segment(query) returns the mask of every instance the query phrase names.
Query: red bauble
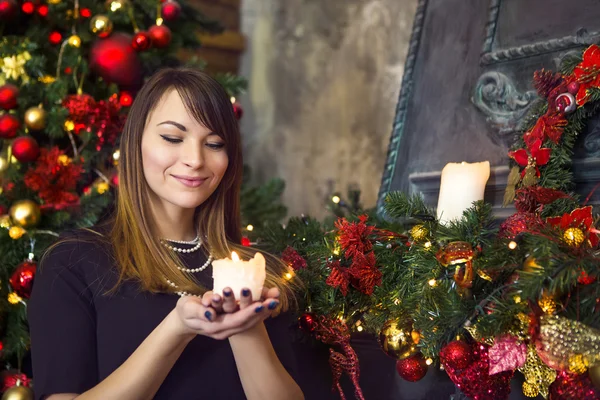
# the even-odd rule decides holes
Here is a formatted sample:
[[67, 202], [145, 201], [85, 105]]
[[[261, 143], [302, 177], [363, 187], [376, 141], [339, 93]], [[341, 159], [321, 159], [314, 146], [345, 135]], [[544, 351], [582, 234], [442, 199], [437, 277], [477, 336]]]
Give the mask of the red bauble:
[[21, 125], [19, 119], [13, 115], [9, 114], [5, 114], [0, 117], [0, 139], [10, 139], [16, 137], [18, 131]]
[[454, 369], [463, 369], [468, 367], [473, 362], [473, 356], [471, 346], [462, 340], [456, 340], [451, 342], [442, 349], [440, 353], [440, 359], [444, 365], [447, 365]]
[[234, 104], [233, 102], [233, 107], [234, 113], [237, 119], [239, 120], [242, 118], [243, 114], [243, 110], [240, 104], [236, 102]]
[[61, 43], [62, 41], [62, 35], [61, 33], [57, 31], [54, 31], [50, 33], [48, 37], [49, 42], [53, 45], [57, 45]]
[[174, 0], [170, 0], [162, 4], [162, 17], [167, 21], [173, 21], [177, 20], [181, 12], [181, 8], [179, 4], [175, 1]]
[[562, 400], [566, 399], [579, 400], [596, 400], [600, 398], [600, 389], [595, 388], [587, 373], [578, 375], [562, 371], [557, 374], [556, 380], [550, 385], [548, 400]]
[[570, 93], [563, 93], [558, 95], [556, 99], [556, 108], [559, 113], [569, 114], [575, 111], [577, 107], [577, 104], [574, 95]]
[[141, 64], [136, 52], [131, 45], [131, 37], [122, 33], [113, 33], [110, 37], [96, 41], [92, 46], [90, 53], [90, 65], [92, 69], [106, 81], [115, 83], [122, 86], [138, 86], [141, 82], [142, 73]]
[[86, 18], [90, 18], [92, 15], [91, 10], [88, 8], [82, 8], [80, 11], [80, 16]]
[[15, 86], [11, 84], [6, 84], [0, 87], [0, 108], [7, 110], [11, 109], [16, 108], [17, 104], [17, 98], [19, 93], [19, 89]]
[[21, 297], [28, 299], [30, 297], [37, 266], [35, 262], [26, 261], [17, 266], [10, 279], [10, 283], [13, 290], [15, 292]]
[[140, 31], [135, 34], [132, 40], [131, 46], [137, 51], [143, 51], [147, 50], [151, 47], [152, 43], [152, 39], [149, 34], [149, 33], [144, 31]]
[[250, 239], [246, 237], [242, 237], [241, 244], [244, 246], [249, 247], [251, 244]]
[[23, 12], [23, 13], [28, 14], [33, 14], [33, 13], [35, 10], [35, 6], [32, 2], [28, 1], [24, 2], [23, 1], [21, 8]]
[[122, 93], [121, 91], [119, 98], [119, 102], [121, 105], [122, 106], [127, 107], [131, 106], [132, 102], [133, 102], [133, 98], [131, 94], [129, 92], [123, 91]]
[[12, 148], [13, 154], [16, 159], [21, 162], [28, 162], [35, 161], [39, 155], [40, 150], [38, 144], [36, 140], [30, 136], [22, 136], [17, 138], [13, 141]]
[[42, 17], [47, 17], [49, 10], [48, 5], [44, 4], [38, 6], [37, 11], [38, 15], [39, 15]]
[[154, 25], [149, 28], [148, 32], [152, 40], [153, 45], [158, 48], [162, 48], [166, 47], [170, 44], [171, 38], [171, 32], [169, 28], [165, 25]]
[[0, 20], [7, 21], [11, 19], [16, 13], [18, 9], [17, 3], [13, 0], [0, 0]]
[[456, 369], [442, 362], [448, 375], [455, 385], [468, 397], [475, 400], [507, 400], [510, 393], [510, 382], [514, 374], [514, 370], [505, 371], [492, 375], [489, 374], [489, 367], [488, 346], [480, 343], [475, 343], [472, 347], [473, 360], [467, 368], [463, 369]]
[[574, 95], [575, 95], [578, 93], [580, 86], [580, 84], [576, 81], [572, 81], [574, 82], [569, 83], [567, 88], [568, 92]]
[[318, 323], [317, 316], [313, 313], [304, 313], [299, 319], [299, 324], [301, 328], [302, 329], [307, 332], [312, 333], [316, 328]]
[[111, 183], [116, 187], [120, 186], [119, 185], [119, 178], [118, 174], [114, 174], [111, 179]]
[[420, 353], [418, 353], [408, 358], [400, 360], [398, 360], [396, 364], [396, 369], [399, 375], [404, 379], [411, 382], [415, 382], [423, 378], [426, 374], [428, 369], [426, 362]]

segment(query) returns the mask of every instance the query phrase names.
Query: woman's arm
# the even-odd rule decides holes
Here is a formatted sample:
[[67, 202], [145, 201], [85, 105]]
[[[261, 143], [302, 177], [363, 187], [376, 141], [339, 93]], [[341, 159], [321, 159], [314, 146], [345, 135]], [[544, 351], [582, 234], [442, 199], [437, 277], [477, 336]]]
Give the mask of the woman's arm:
[[281, 364], [274, 350], [265, 327], [262, 322], [249, 329], [230, 337], [229, 341], [235, 358], [238, 371], [244, 390], [248, 400], [297, 400], [304, 399], [301, 389]]
[[73, 394], [57, 394], [50, 396], [47, 400], [62, 400], [79, 399], [83, 400], [102, 399], [152, 399], [186, 346], [195, 337], [194, 333], [186, 332], [182, 329], [180, 319], [174, 309], [150, 334], [126, 361], [117, 369], [105, 379], [93, 388], [79, 395]]

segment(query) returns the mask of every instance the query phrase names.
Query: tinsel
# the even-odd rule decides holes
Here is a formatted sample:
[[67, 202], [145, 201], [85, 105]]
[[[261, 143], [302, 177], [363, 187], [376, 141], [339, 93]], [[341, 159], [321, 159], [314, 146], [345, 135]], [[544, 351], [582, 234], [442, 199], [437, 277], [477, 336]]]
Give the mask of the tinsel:
[[488, 346], [482, 343], [476, 343], [472, 345], [473, 362], [466, 369], [455, 369], [448, 365], [443, 364], [448, 375], [454, 383], [465, 395], [474, 400], [503, 400], [507, 399], [510, 393], [510, 382], [513, 376], [514, 371], [506, 371], [492, 375], [489, 374], [489, 367]]
[[582, 373], [581, 368], [596, 364], [600, 362], [600, 331], [590, 327], [580, 322], [555, 315], [544, 315], [540, 317], [539, 335], [536, 342], [537, 351], [540, 357], [547, 365], [556, 370], [576, 372]]
[[29, 169], [24, 176], [25, 185], [30, 189], [37, 193], [40, 199], [47, 204], [70, 204], [76, 202], [79, 198], [75, 191], [77, 183], [83, 173], [83, 169], [80, 163], [70, 161], [63, 152], [57, 147], [53, 147], [49, 149], [42, 148], [34, 166]]
[[516, 191], [515, 206], [520, 213], [532, 213], [540, 211], [541, 206], [551, 203], [561, 198], [565, 198], [569, 197], [567, 194], [559, 190], [547, 188], [538, 186], [529, 187], [521, 188]]
[[500, 225], [499, 236], [502, 238], [513, 239], [520, 234], [525, 232], [532, 233], [536, 232], [539, 228], [543, 226], [543, 222], [537, 214], [523, 212], [514, 214], [509, 217]]
[[490, 347], [488, 352], [489, 360], [489, 373], [492, 375], [500, 372], [514, 370], [524, 365], [526, 361], [527, 353], [527, 346], [518, 340], [515, 336], [509, 335], [503, 335], [503, 336], [495, 338], [493, 346]]
[[287, 246], [287, 247], [283, 252], [281, 256], [282, 261], [289, 265], [292, 269], [297, 270], [301, 269], [306, 268], [307, 264], [306, 260], [291, 246]]

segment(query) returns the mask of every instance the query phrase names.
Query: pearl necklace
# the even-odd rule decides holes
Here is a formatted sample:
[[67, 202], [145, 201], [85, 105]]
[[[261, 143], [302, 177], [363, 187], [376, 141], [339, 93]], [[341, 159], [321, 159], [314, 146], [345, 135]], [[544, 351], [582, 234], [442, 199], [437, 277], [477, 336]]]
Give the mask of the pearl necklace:
[[[197, 251], [202, 246], [202, 242], [200, 241], [198, 235], [194, 240], [190, 241], [178, 241], [166, 239], [161, 239], [161, 243], [166, 247], [171, 250], [174, 251], [181, 253], [191, 253]], [[168, 244], [167, 241], [170, 242], [189, 245], [195, 244], [195, 246], [189, 249], [175, 247]]]
[[[185, 291], [176, 291], [175, 293], [181, 297], [188, 296], [192, 296], [201, 297], [200, 295], [196, 295], [189, 293]], [[177, 287], [177, 285], [168, 279], [166, 279], [167, 283], [172, 287], [176, 289]]]

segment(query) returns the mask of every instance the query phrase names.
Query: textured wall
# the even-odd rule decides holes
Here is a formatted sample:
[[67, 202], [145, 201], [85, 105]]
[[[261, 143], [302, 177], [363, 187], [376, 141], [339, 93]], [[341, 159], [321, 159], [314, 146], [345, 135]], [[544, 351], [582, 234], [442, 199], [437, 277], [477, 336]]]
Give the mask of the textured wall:
[[368, 207], [375, 205], [388, 144], [416, 4], [416, 0], [244, 0], [242, 7], [242, 29], [250, 40], [241, 73], [249, 77], [250, 91], [241, 101], [246, 112], [242, 124], [246, 163], [252, 167], [258, 180], [281, 176], [287, 184], [284, 200], [292, 216], [304, 213], [320, 218], [325, 214], [324, 203], [331, 192], [337, 190], [345, 193], [348, 185], [357, 185], [362, 191], [363, 204]]

